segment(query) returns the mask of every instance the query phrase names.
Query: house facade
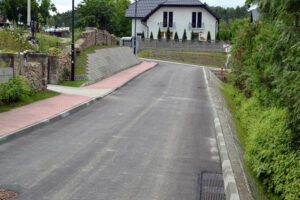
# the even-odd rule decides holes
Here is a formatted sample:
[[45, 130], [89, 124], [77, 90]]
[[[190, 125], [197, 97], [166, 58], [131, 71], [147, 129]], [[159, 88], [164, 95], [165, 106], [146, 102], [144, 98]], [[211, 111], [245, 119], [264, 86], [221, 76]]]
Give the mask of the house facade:
[[[207, 38], [208, 31], [210, 31], [212, 41], [215, 40], [218, 29], [219, 23], [219, 19], [206, 5], [202, 3], [198, 0], [139, 0], [137, 3], [136, 31], [138, 36], [141, 36], [144, 31], [145, 38], [150, 38], [151, 31], [155, 40], [157, 38], [159, 29], [161, 30], [162, 38], [166, 37], [167, 28], [170, 27], [171, 36], [172, 40], [174, 38], [176, 31], [181, 40], [185, 29], [186, 31], [188, 40], [191, 40], [191, 33], [194, 32], [194, 40], [206, 40]], [[134, 36], [135, 30], [135, 2], [134, 4], [129, 5], [126, 12], [126, 17], [132, 19], [132, 36]]]

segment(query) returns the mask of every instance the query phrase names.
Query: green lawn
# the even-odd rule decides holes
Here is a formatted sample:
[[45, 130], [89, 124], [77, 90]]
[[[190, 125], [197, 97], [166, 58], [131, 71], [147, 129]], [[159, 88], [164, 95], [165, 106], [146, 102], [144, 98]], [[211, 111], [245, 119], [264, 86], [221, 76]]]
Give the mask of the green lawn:
[[0, 113], [2, 112], [6, 112], [14, 108], [20, 107], [38, 101], [52, 97], [59, 95], [59, 93], [48, 91], [42, 91], [37, 93], [36, 93], [30, 96], [25, 97], [21, 100], [18, 102], [13, 103], [9, 104], [0, 105]]
[[60, 83], [59, 84], [59, 85], [71, 87], [80, 87], [85, 83], [90, 82], [87, 80], [83, 81], [64, 81]]
[[100, 49], [107, 48], [111, 48], [120, 47], [118, 46], [92, 46], [94, 47], [89, 47], [83, 50], [83, 52], [77, 56], [76, 55], [75, 70], [75, 74], [77, 75], [81, 75], [86, 74], [87, 60], [87, 55], [94, 52], [95, 50]]
[[212, 52], [197, 52], [179, 51], [175, 51], [153, 50], [143, 50], [138, 53], [138, 56], [143, 58], [154, 59], [169, 61], [179, 62], [184, 63], [200, 65], [219, 67], [224, 67], [226, 60], [226, 53]]
[[56, 47], [56, 44], [62, 42], [63, 40], [64, 39], [55, 36], [51, 36], [46, 34], [37, 33], [39, 34], [36, 34], [37, 39], [38, 37], [39, 43], [39, 48], [41, 52], [46, 53], [47, 53], [50, 48], [52, 48]]

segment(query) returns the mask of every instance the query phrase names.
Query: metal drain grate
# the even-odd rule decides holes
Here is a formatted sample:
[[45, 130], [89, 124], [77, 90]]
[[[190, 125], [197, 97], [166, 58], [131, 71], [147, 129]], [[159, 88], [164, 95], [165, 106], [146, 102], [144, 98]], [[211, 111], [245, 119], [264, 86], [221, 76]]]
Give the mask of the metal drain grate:
[[200, 200], [226, 200], [224, 189], [223, 177], [222, 174], [214, 173], [210, 173], [204, 172], [199, 175], [200, 191]]

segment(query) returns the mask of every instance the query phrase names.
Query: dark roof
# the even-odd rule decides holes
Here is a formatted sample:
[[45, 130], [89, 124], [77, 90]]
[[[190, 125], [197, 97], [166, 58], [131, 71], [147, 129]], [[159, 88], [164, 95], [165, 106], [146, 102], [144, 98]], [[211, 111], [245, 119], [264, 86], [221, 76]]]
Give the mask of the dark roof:
[[[199, 0], [139, 0], [137, 4], [137, 18], [141, 18], [146, 19], [150, 16], [157, 10], [162, 7], [167, 6], [174, 6], [179, 7], [177, 6], [187, 7], [191, 6], [196, 7], [202, 7], [206, 9], [214, 16], [218, 19], [220, 18], [215, 14], [204, 4]], [[126, 15], [124, 15], [128, 18], [134, 18], [135, 16], [135, 2], [127, 6]]]

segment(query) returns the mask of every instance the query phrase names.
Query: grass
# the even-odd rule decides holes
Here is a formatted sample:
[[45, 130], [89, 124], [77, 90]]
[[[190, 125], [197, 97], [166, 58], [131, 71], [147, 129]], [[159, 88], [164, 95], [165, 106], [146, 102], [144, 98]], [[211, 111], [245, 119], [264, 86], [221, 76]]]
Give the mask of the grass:
[[[222, 83], [223, 87], [221, 91], [226, 100], [227, 106], [232, 115], [235, 126], [240, 143], [243, 150], [244, 151], [246, 147], [248, 140], [248, 135], [247, 131], [243, 128], [240, 121], [238, 117], [239, 110], [237, 108], [233, 99], [231, 95], [235, 92], [233, 91], [236, 90], [233, 86], [230, 82], [228, 83]], [[247, 162], [244, 162], [244, 168], [246, 172], [251, 189], [253, 192], [254, 198], [257, 200], [266, 200], [270, 199], [275, 200], [280, 200], [280, 197], [268, 192], [266, 188], [256, 176]]]
[[60, 83], [59, 84], [59, 85], [71, 87], [80, 87], [85, 83], [90, 82], [87, 80], [83, 81], [64, 81]]
[[173, 51], [153, 50], [143, 50], [138, 53], [138, 56], [143, 58], [154, 59], [184, 63], [192, 64], [209, 66], [220, 67], [224, 66], [226, 61], [226, 53], [212, 52], [199, 52], [177, 51]]
[[86, 74], [87, 59], [87, 55], [94, 52], [94, 51], [98, 49], [109, 48], [114, 48], [119, 46], [93, 46], [85, 49], [83, 51], [80, 55], [76, 56], [75, 69], [75, 75], [81, 75]]
[[38, 38], [39, 42], [39, 50], [43, 53], [47, 53], [50, 48], [52, 48], [56, 47], [56, 44], [62, 42], [63, 40], [64, 39], [55, 36], [51, 36], [46, 34], [37, 33], [36, 36]]
[[30, 96], [25, 97], [21, 100], [17, 102], [9, 104], [0, 105], [0, 113], [9, 111], [9, 110], [26, 105], [30, 104], [34, 102], [42, 100], [53, 97], [59, 95], [59, 93], [48, 91], [43, 91], [35, 93]]

